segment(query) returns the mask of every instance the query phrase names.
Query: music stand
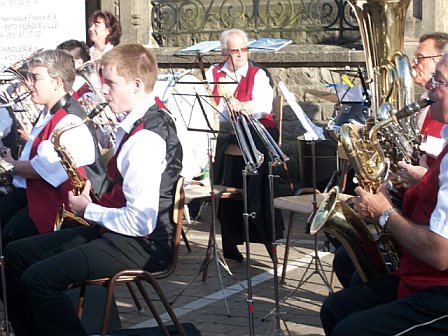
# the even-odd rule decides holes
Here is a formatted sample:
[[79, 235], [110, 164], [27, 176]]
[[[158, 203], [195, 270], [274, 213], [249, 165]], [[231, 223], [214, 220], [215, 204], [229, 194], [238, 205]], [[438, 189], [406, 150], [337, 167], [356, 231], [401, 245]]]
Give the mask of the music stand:
[[[317, 234], [314, 234], [314, 249], [313, 254], [310, 261], [307, 266], [301, 278], [296, 286], [283, 300], [284, 303], [292, 294], [303, 286], [312, 276], [317, 275], [320, 277], [331, 293], [334, 292], [327, 278], [321, 261], [318, 253]], [[313, 204], [313, 210], [307, 220], [306, 225], [306, 233], [310, 233], [311, 224], [316, 213], [318, 209], [317, 202], [317, 189], [316, 166], [316, 151], [315, 147], [318, 140], [309, 140], [311, 146], [312, 160], [312, 173], [313, 195], [312, 206]], [[312, 268], [310, 267], [315, 266]]]
[[[172, 94], [179, 99], [191, 97], [194, 101], [194, 105], [197, 103], [204, 118], [205, 122], [201, 127], [197, 127], [190, 124], [191, 118], [183, 118], [187, 131], [204, 132], [213, 134], [213, 137], [208, 137], [208, 146], [207, 150], [208, 160], [210, 195], [210, 201], [212, 209], [212, 220], [209, 235], [209, 240], [207, 245], [206, 254], [197, 274], [193, 277], [179, 294], [175, 297], [174, 301], [182, 294], [202, 272], [202, 280], [206, 282], [208, 271], [208, 266], [215, 259], [218, 275], [223, 293], [227, 314], [230, 318], [230, 314], [221, 273], [220, 266], [244, 289], [244, 286], [235, 278], [228, 265], [216, 241], [217, 213], [217, 204], [221, 191], [215, 188], [213, 167], [214, 161], [214, 143], [217, 139], [217, 134], [221, 132], [215, 129], [212, 125], [206, 113], [206, 109], [213, 109], [214, 114], [218, 113], [215, 107], [211, 105], [208, 99], [217, 97], [212, 95], [206, 94], [201, 95], [197, 93], [178, 93]], [[175, 83], [176, 85], [187, 84], [198, 84], [198, 82], [182, 81], [180, 80]]]

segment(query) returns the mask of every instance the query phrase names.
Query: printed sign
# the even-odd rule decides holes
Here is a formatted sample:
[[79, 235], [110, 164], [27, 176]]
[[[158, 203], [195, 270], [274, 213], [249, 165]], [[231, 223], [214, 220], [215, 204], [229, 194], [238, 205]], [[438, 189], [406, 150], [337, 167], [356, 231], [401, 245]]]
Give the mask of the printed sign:
[[59, 44], [69, 39], [85, 40], [85, 0], [71, 0], [70, 2], [49, 0], [0, 0], [0, 66], [7, 66], [27, 57], [33, 52], [39, 49], [53, 49]]

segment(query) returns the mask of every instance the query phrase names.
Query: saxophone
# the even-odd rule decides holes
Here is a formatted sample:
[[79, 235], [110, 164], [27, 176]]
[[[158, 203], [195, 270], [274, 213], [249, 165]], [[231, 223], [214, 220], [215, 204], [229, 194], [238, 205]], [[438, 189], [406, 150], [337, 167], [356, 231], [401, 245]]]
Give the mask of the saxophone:
[[[406, 121], [432, 102], [424, 99], [411, 103], [413, 95], [413, 85], [409, 61], [406, 55], [402, 54], [404, 35], [404, 24], [406, 13], [410, 0], [347, 0], [358, 19], [365, 53], [367, 74], [370, 78], [371, 121], [357, 132], [348, 124], [342, 125], [339, 132], [339, 139], [359, 182], [365, 190], [374, 193], [382, 182], [386, 180], [396, 160], [401, 159], [396, 155], [390, 155], [396, 151], [401, 151], [404, 157], [409, 156], [413, 145], [407, 142], [412, 135], [412, 130], [406, 128]], [[357, 215], [355, 211], [339, 197], [339, 190], [334, 187], [317, 211], [310, 228], [311, 233], [316, 233], [321, 229], [339, 239], [349, 254], [359, 274], [365, 282], [398, 268], [400, 258], [398, 249], [388, 232], [375, 223], [369, 225]], [[399, 141], [393, 140], [396, 135], [400, 136]], [[397, 142], [402, 143], [401, 147], [396, 147]]]
[[[103, 110], [107, 105], [107, 103], [100, 103], [83, 119], [78, 123], [74, 123], [66, 125], [54, 131], [52, 136], [51, 141], [64, 169], [67, 172], [72, 188], [74, 195], [80, 195], [84, 188], [87, 179], [80, 173], [72, 156], [60, 142], [60, 137], [66, 132], [82, 125], [93, 118]], [[85, 220], [66, 210], [63, 203], [55, 220], [54, 231], [58, 231], [62, 226], [64, 219], [67, 219], [80, 225], [89, 225]], [[99, 198], [93, 188], [90, 191], [90, 197], [94, 203], [98, 203]]]

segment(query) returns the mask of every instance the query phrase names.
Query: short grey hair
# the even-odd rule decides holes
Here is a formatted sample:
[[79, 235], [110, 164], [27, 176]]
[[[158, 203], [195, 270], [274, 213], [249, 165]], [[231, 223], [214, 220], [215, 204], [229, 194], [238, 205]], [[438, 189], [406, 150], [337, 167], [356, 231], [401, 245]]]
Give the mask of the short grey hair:
[[76, 77], [76, 72], [73, 57], [66, 52], [62, 50], [56, 49], [58, 50], [46, 50], [38, 52], [32, 55], [28, 62], [28, 68], [39, 66], [47, 68], [48, 73], [52, 79], [61, 78], [63, 82], [65, 91], [68, 92], [71, 90]]
[[238, 35], [242, 38], [246, 45], [247, 45], [248, 41], [248, 37], [245, 31], [235, 28], [234, 28], [223, 31], [220, 36], [220, 41], [221, 49], [226, 49], [228, 45], [229, 38], [233, 35]]

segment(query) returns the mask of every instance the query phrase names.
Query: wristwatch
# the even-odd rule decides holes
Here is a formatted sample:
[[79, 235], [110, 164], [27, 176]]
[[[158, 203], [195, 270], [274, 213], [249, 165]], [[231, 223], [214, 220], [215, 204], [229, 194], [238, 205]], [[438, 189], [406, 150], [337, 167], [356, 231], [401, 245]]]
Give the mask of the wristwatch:
[[385, 228], [389, 219], [391, 215], [394, 211], [398, 211], [394, 208], [389, 208], [380, 215], [379, 220], [379, 224], [381, 228]]

